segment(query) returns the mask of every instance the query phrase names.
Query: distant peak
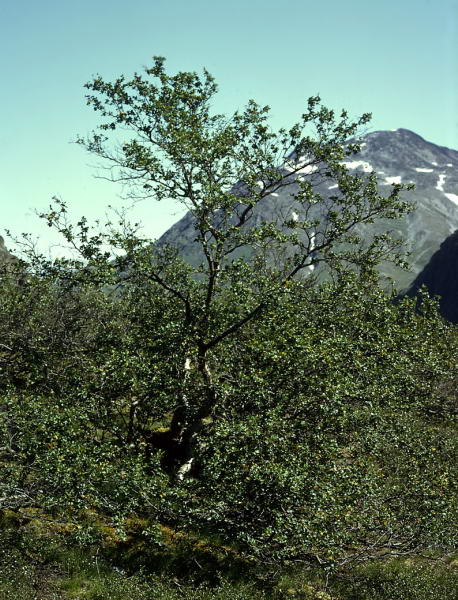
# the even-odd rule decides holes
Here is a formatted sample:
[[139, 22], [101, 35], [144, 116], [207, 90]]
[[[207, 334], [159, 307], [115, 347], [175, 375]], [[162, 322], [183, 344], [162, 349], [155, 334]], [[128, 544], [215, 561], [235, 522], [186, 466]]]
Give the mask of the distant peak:
[[411, 130], [403, 128], [397, 128], [399, 129], [395, 130], [397, 133], [408, 137], [418, 138], [424, 141], [426, 141], [420, 135], [416, 133]]
[[387, 136], [391, 136], [391, 134], [399, 134], [408, 137], [413, 137], [423, 139], [416, 133], [411, 130], [404, 128], [396, 128], [398, 129], [382, 130], [378, 130], [368, 133], [367, 137], [372, 136], [380, 136], [382, 135]]

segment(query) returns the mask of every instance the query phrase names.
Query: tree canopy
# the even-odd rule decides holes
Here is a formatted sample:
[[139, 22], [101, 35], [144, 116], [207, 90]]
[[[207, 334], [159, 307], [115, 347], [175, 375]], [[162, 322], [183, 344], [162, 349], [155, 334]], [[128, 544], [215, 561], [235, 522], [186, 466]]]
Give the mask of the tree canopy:
[[[88, 102], [102, 118], [99, 130], [79, 143], [106, 162], [109, 178], [122, 183], [130, 197], [162, 201], [177, 200], [189, 209], [201, 260], [193, 267], [173, 248], [140, 238], [130, 226], [93, 234], [84, 218], [72, 226], [64, 202], [57, 202], [43, 216], [79, 253], [79, 258], [32, 262], [21, 284], [4, 275], [0, 359], [3, 376], [2, 451], [7, 457], [2, 506], [40, 503], [54, 511], [63, 503], [76, 511], [92, 507], [118, 520], [133, 512], [149, 515], [155, 525], [148, 534], [159, 544], [161, 525], [217, 536], [242, 556], [272, 563], [299, 561], [330, 565], [384, 554], [411, 552], [428, 546], [449, 547], [456, 543], [456, 436], [452, 427], [453, 405], [443, 403], [444, 391], [454, 376], [455, 335], [426, 298], [420, 314], [410, 300], [397, 303], [378, 288], [374, 266], [384, 257], [400, 260], [397, 241], [385, 235], [365, 241], [355, 229], [378, 218], [397, 219], [411, 208], [401, 197], [405, 186], [394, 184], [386, 197], [379, 194], [376, 177], [348, 173], [343, 160], [358, 151], [357, 130], [368, 122], [368, 114], [352, 122], [345, 111], [338, 117], [313, 96], [299, 122], [288, 130], [270, 131], [267, 108], [250, 101], [245, 109], [228, 117], [211, 113], [216, 84], [208, 72], [167, 75], [162, 58], [142, 75], [105, 82], [101, 76], [88, 83]], [[290, 211], [275, 220], [262, 220], [263, 201], [295, 182]], [[326, 282], [314, 279], [310, 267], [325, 263], [331, 275]], [[318, 183], [329, 180], [338, 185], [335, 195], [322, 196]]]
[[[182, 397], [177, 406], [175, 435], [182, 455], [177, 468], [189, 466], [195, 437], [205, 418], [210, 418], [218, 403], [217, 382], [210, 368], [210, 355], [216, 347], [252, 320], [260, 318], [293, 280], [322, 261], [337, 269], [349, 263], [370, 270], [378, 260], [388, 255], [397, 260], [396, 243], [387, 236], [379, 236], [367, 244], [355, 234], [355, 226], [371, 222], [376, 218], [396, 218], [411, 208], [399, 195], [406, 186], [394, 185], [388, 197], [379, 194], [375, 175], [364, 177], [350, 174], [343, 164], [344, 158], [358, 151], [358, 143], [349, 141], [369, 119], [367, 113], [352, 123], [345, 111], [337, 118], [333, 111], [321, 105], [319, 97], [311, 97], [299, 122], [289, 129], [272, 132], [268, 125], [269, 108], [250, 101], [245, 109], [230, 116], [212, 113], [212, 99], [218, 89], [213, 78], [206, 70], [202, 76], [187, 72], [167, 75], [162, 58], [157, 58], [144, 77], [137, 74], [130, 80], [121, 77], [110, 83], [99, 76], [85, 86], [89, 89], [88, 102], [101, 117], [99, 131], [79, 142], [90, 152], [105, 160], [110, 179], [123, 183], [131, 197], [164, 201], [176, 199], [187, 207], [191, 216], [202, 259], [196, 269], [177, 265], [173, 248], [149, 245], [136, 237], [118, 235], [112, 240], [124, 253], [125, 278], [137, 277], [156, 284], [181, 305], [181, 322], [187, 336], [181, 351], [184, 381], [192, 368], [197, 369], [204, 388], [197, 398]], [[275, 221], [262, 218], [262, 201], [293, 181], [299, 185], [291, 198], [291, 212]], [[84, 221], [78, 235], [83, 256], [101, 262], [97, 251], [101, 239], [88, 239]], [[74, 242], [76, 236], [60, 219], [63, 210], [48, 214], [49, 224], [57, 226]], [[324, 198], [317, 190], [318, 183], [324, 180], [337, 181], [338, 193]], [[222, 311], [228, 287], [239, 292], [239, 301]], [[244, 250], [254, 253], [252, 261], [234, 259], [234, 254]], [[110, 142], [110, 135], [117, 132], [123, 137]]]

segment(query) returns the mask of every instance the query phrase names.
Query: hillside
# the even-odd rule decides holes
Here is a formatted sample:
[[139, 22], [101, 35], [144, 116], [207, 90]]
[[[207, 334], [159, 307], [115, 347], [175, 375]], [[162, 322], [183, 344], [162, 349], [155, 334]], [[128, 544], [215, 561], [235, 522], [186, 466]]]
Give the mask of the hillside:
[[0, 265], [5, 263], [10, 262], [14, 259], [13, 255], [7, 250], [4, 240], [2, 236], [0, 236]]
[[[376, 131], [362, 136], [361, 152], [344, 163], [352, 173], [359, 173], [363, 176], [375, 171], [378, 177], [380, 193], [387, 195], [393, 183], [415, 183], [415, 190], [404, 194], [404, 198], [416, 203], [416, 210], [400, 221], [388, 223], [379, 222], [367, 227], [363, 233], [365, 238], [389, 228], [394, 228], [394, 233], [406, 241], [406, 249], [409, 253], [410, 271], [406, 272], [391, 265], [382, 265], [382, 274], [392, 278], [396, 287], [401, 290], [411, 285], [416, 276], [426, 265], [443, 240], [458, 228], [458, 152], [429, 142], [413, 132], [405, 129], [393, 131]], [[177, 248], [182, 256], [194, 264], [200, 260], [194, 240], [195, 236], [191, 215], [188, 213], [168, 230], [158, 241], [162, 244], [169, 244]], [[255, 219], [268, 221], [280, 214], [297, 209], [290, 196], [297, 191], [297, 185], [293, 180], [290, 185], [264, 199], [255, 209]], [[330, 180], [316, 183], [318, 189], [325, 199], [336, 193], [337, 185]]]
[[419, 290], [422, 286], [426, 286], [430, 294], [436, 296], [440, 296], [440, 306], [441, 314], [448, 320], [458, 324], [458, 231], [455, 231], [452, 235], [448, 236], [443, 242], [438, 250], [433, 254], [428, 263], [415, 279], [408, 291], [406, 295], [413, 296], [417, 295]]

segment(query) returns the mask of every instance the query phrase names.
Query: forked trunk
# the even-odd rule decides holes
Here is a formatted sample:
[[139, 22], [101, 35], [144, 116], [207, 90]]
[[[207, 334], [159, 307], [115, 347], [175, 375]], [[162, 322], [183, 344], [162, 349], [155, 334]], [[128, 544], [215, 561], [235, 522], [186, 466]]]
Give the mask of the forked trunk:
[[[170, 450], [174, 456], [169, 455], [166, 459], [177, 481], [182, 481], [192, 469], [195, 456], [195, 451], [198, 435], [204, 425], [204, 420], [211, 415], [215, 406], [217, 397], [212, 377], [205, 354], [201, 353], [198, 358], [196, 366], [203, 382], [203, 397], [197, 407], [184, 393], [182, 399], [182, 406], [178, 407], [173, 416], [171, 427], [171, 432], [177, 444]], [[192, 364], [189, 356], [185, 362], [184, 374], [185, 382], [189, 379], [192, 369]]]

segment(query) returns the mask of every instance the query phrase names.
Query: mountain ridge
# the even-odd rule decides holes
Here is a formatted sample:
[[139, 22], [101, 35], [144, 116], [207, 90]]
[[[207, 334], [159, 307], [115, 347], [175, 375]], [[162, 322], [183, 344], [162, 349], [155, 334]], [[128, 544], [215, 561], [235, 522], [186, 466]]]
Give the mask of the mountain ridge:
[[[406, 251], [410, 253], [410, 271], [406, 271], [385, 262], [381, 267], [381, 274], [390, 279], [399, 290], [407, 290], [415, 278], [427, 264], [432, 255], [438, 250], [442, 241], [458, 228], [458, 151], [429, 142], [414, 132], [403, 128], [392, 131], [381, 130], [367, 133], [359, 137], [361, 152], [342, 161], [351, 173], [363, 176], [376, 172], [380, 193], [387, 194], [395, 183], [415, 183], [415, 191], [403, 192], [403, 198], [416, 204], [415, 211], [397, 221], [383, 221], [357, 228], [364, 237], [384, 232], [390, 228], [396, 236], [406, 240]], [[171, 244], [189, 261], [195, 263], [199, 261], [191, 215], [187, 213], [159, 238], [158, 244]], [[297, 187], [293, 180], [290, 185], [264, 199], [255, 209], [254, 218], [270, 220], [282, 209], [291, 210], [291, 196]], [[335, 194], [336, 183], [328, 180], [318, 184], [317, 189], [325, 198]]]
[[458, 323], [458, 229], [443, 241], [438, 250], [433, 254], [425, 267], [417, 276], [408, 290], [406, 295], [412, 297], [418, 296], [420, 290], [424, 285], [428, 290], [429, 294], [433, 296], [439, 296], [439, 305], [442, 316], [449, 321], [454, 323]]

